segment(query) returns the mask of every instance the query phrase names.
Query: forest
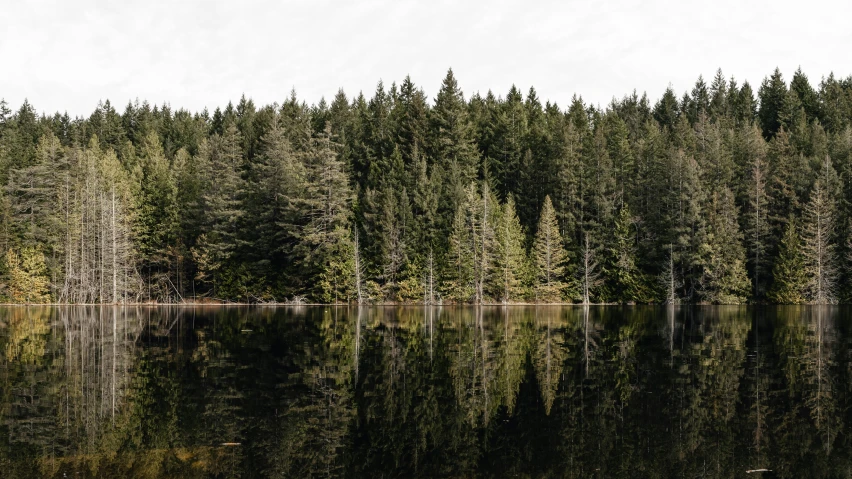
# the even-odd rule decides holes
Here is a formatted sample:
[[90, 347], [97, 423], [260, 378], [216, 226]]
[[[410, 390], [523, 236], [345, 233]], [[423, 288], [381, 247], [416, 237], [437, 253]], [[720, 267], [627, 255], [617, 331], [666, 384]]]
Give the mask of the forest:
[[373, 96], [338, 94], [310, 105], [293, 93], [280, 104], [257, 106], [246, 96], [210, 113], [132, 102], [120, 113], [106, 100], [87, 118], [40, 114], [27, 100], [16, 110], [0, 101], [0, 299], [12, 303], [240, 302], [245, 303], [704, 303], [849, 303], [852, 295], [852, 79], [829, 75], [814, 85], [799, 68], [788, 82], [777, 68], [756, 89], [718, 71], [708, 84], [702, 77], [681, 97], [669, 86], [655, 103], [635, 91], [601, 108], [575, 95], [565, 108], [539, 98], [534, 88], [465, 97], [450, 69], [433, 100], [409, 78], [388, 87], [379, 81]]

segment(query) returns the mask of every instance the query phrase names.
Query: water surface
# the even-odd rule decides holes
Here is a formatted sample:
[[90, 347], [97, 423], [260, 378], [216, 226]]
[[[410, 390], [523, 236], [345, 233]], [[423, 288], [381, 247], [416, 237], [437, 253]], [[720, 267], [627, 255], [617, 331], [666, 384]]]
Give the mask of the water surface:
[[852, 473], [852, 357], [849, 309], [837, 307], [507, 307], [371, 307], [238, 308], [234, 307], [0, 307], [0, 477], [86, 477], [850, 477]]

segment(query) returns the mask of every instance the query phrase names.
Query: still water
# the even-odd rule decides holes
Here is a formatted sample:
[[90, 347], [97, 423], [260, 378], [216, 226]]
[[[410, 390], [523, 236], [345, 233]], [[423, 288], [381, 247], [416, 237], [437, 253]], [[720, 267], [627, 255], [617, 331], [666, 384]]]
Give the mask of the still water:
[[370, 307], [237, 308], [233, 307], [3, 307], [0, 311], [0, 478], [82, 477], [686, 477], [852, 477], [852, 309], [833, 307], [507, 307]]

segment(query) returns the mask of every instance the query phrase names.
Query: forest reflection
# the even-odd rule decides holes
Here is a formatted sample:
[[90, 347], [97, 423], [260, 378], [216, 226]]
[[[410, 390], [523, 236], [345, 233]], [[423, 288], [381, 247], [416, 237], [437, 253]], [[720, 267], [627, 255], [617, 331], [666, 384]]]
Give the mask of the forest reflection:
[[207, 307], [0, 307], [0, 468], [3, 477], [741, 477], [748, 470], [769, 469], [750, 477], [847, 477], [851, 470], [852, 354], [847, 307], [557, 307]]

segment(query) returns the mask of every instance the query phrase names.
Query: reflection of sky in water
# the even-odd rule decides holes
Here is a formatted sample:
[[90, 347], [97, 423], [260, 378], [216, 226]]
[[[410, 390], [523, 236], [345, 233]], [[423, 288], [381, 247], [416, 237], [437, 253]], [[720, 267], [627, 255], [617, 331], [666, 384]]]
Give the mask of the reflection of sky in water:
[[642, 307], [495, 307], [395, 308], [313, 307], [289, 308], [5, 307], [0, 310], [0, 461], [6, 477], [469, 477], [741, 477], [747, 470], [770, 469], [778, 477], [836, 477], [852, 469], [848, 425], [852, 419], [849, 312], [846, 308]]

